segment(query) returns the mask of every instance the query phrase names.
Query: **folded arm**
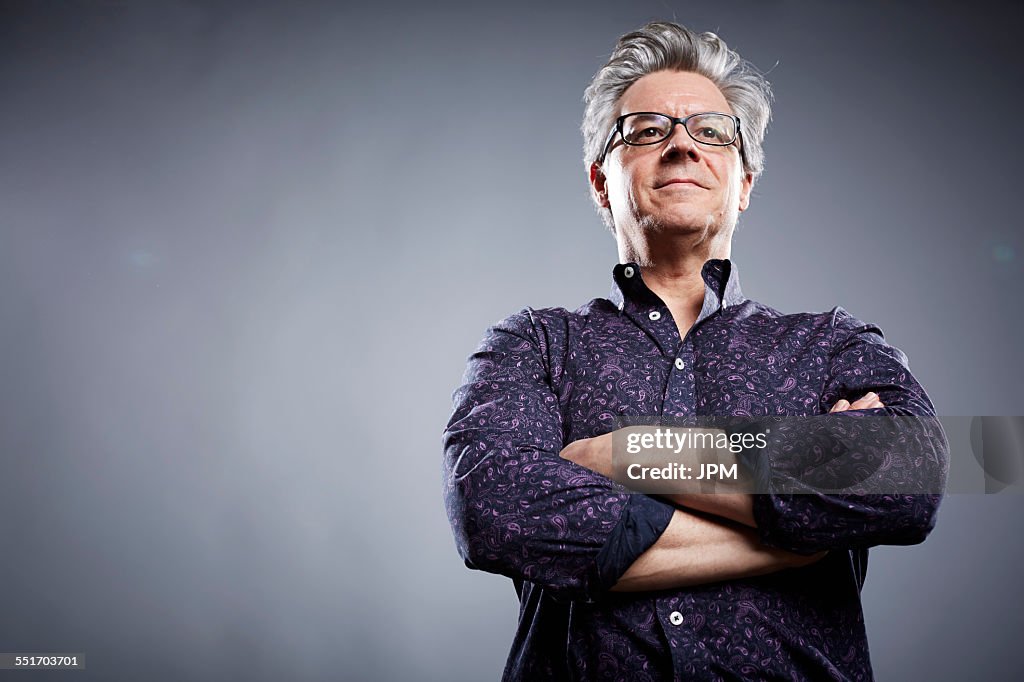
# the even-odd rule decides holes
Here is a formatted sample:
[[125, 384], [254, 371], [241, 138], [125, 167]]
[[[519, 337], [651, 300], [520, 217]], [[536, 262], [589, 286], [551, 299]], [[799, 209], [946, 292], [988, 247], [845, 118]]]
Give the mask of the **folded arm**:
[[614, 587], [621, 590], [651, 589], [758, 574], [791, 566], [804, 559], [758, 547], [746, 530], [738, 531], [674, 508], [670, 503], [633, 493], [608, 478], [558, 456], [563, 444], [561, 416], [547, 367], [546, 350], [534, 311], [524, 311], [491, 328], [470, 360], [463, 384], [454, 394], [455, 408], [444, 435], [445, 502], [459, 551], [467, 566], [534, 582], [568, 598], [590, 598]]
[[[754, 514], [754, 495], [746, 492], [727, 492], [728, 483], [721, 482], [719, 489], [712, 493], [677, 493], [659, 495], [664, 499], [668, 500], [679, 506], [715, 515], [753, 528], [757, 526]], [[630, 482], [614, 469], [613, 462], [614, 432], [595, 437], [576, 441], [561, 450], [561, 456], [616, 480], [628, 486]], [[852, 403], [845, 399], [838, 400], [829, 413], [836, 413], [851, 410], [863, 410], [881, 408], [885, 406], [874, 392], [870, 392]], [[737, 461], [731, 452], [725, 450], [720, 452], [721, 463], [727, 465]]]
[[667, 528], [653, 545], [633, 562], [611, 590], [624, 592], [684, 587], [719, 581], [746, 578], [804, 566], [816, 562], [825, 556], [826, 551], [803, 555], [765, 545], [751, 529], [719, 519], [677, 510]]
[[[773, 493], [753, 497], [753, 512], [759, 537], [767, 544], [799, 552], [836, 548], [861, 548], [879, 545], [907, 545], [921, 543], [933, 529], [948, 471], [949, 446], [927, 394], [909, 370], [905, 353], [886, 343], [878, 326], [863, 323], [839, 308], [836, 314], [834, 349], [820, 400], [824, 405], [872, 391], [885, 406], [866, 410], [850, 410], [772, 425], [772, 435], [756, 463], [763, 486]], [[841, 455], [829, 459], [829, 448], [838, 444]], [[860, 472], [866, 472], [863, 485], [855, 483]], [[852, 492], [835, 493], [840, 487]]]
[[[948, 467], [948, 444], [925, 392], [910, 373], [903, 352], [885, 343], [877, 326], [864, 324], [842, 311], [835, 333], [842, 335], [830, 362], [830, 370], [820, 398], [824, 404], [836, 401], [828, 415], [797, 419], [773, 418], [766, 447], [748, 460], [748, 467], [758, 478], [758, 489], [769, 493], [719, 492], [708, 494], [671, 494], [663, 497], [685, 507], [713, 514], [756, 528], [758, 536], [766, 545], [803, 553], [886, 544], [901, 545], [921, 543], [933, 527]], [[612, 433], [570, 444], [561, 456], [613, 477]], [[862, 492], [849, 485], [863, 469], [873, 476]], [[834, 492], [849, 488], [852, 492]]]

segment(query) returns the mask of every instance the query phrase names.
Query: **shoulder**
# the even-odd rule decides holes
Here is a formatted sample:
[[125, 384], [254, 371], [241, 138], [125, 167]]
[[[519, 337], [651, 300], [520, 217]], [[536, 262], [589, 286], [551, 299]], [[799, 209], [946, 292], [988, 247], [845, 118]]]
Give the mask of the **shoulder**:
[[596, 318], [618, 316], [621, 312], [608, 299], [594, 299], [574, 311], [561, 307], [526, 307], [510, 315], [488, 328], [482, 345], [490, 349], [513, 350], [520, 353], [526, 352], [540, 360], [553, 380], [557, 382], [562, 375], [570, 354], [570, 348], [583, 330]]
[[501, 333], [510, 334], [535, 342], [554, 331], [567, 325], [573, 314], [564, 308], [556, 307], [547, 307], [537, 308], [527, 306], [507, 316], [489, 327], [487, 333]]
[[546, 339], [553, 340], [564, 337], [587, 325], [595, 318], [605, 316], [618, 316], [620, 313], [617, 307], [607, 299], [595, 298], [573, 311], [560, 307], [526, 307], [506, 317], [490, 327], [490, 330], [499, 330], [514, 334], [540, 342]]
[[[481, 344], [481, 350], [501, 352], [516, 364], [539, 363], [552, 385], [558, 387], [565, 370], [572, 338], [587, 324], [588, 315], [585, 306], [574, 312], [561, 307], [526, 307], [506, 317], [488, 328]], [[619, 312], [612, 306], [614, 313]]]
[[748, 299], [732, 308], [739, 319], [753, 323], [791, 329], [801, 328], [819, 330], [845, 336], [861, 333], [874, 333], [882, 336], [882, 330], [876, 325], [857, 318], [841, 306], [836, 306], [827, 311], [819, 312], [802, 312], [784, 313], [768, 305]]
[[841, 307], [837, 306], [831, 310], [832, 326], [834, 330], [833, 345], [838, 351], [855, 344], [866, 344], [887, 349], [903, 364], [907, 365], [907, 359], [903, 352], [887, 343], [882, 328], [876, 324], [865, 321], [853, 315]]
[[909, 368], [909, 359], [903, 351], [887, 342], [883, 330], [876, 324], [865, 321], [853, 315], [841, 307], [836, 306], [831, 312], [834, 332], [832, 342], [834, 355], [850, 355], [860, 359], [867, 357], [888, 359], [905, 368]]
[[880, 336], [884, 336], [880, 327], [875, 324], [867, 322], [855, 316], [840, 306], [837, 306], [827, 313], [830, 319], [830, 324], [837, 332], [849, 335], [864, 333], [872, 333]]
[[768, 337], [792, 341], [796, 338], [802, 338], [804, 343], [821, 347], [835, 354], [854, 344], [869, 344], [890, 349], [899, 357], [903, 353], [889, 345], [880, 326], [857, 317], [841, 306], [836, 306], [826, 311], [785, 313], [764, 304], [749, 299], [730, 309], [736, 322], [748, 330]]
[[524, 307], [488, 327], [480, 346], [481, 350], [513, 352], [516, 356], [539, 358], [549, 373], [557, 373], [558, 361], [552, 361], [564, 355], [575, 314], [561, 307]]

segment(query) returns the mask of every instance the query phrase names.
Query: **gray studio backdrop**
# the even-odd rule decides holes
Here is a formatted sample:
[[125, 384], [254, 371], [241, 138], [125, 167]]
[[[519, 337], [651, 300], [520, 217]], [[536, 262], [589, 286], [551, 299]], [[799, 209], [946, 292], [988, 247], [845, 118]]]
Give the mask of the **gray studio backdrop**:
[[[769, 75], [778, 98], [766, 143], [767, 168], [736, 236], [734, 253], [747, 295], [788, 312], [841, 306], [878, 325], [902, 349], [942, 415], [1021, 415], [1021, 268], [1019, 95], [1021, 8], [974, 2], [968, 11], [934, 3], [666, 2], [404, 5], [95, 2], [5, 2], [0, 27], [0, 522], [2, 532], [0, 652], [83, 652], [88, 670], [61, 680], [494, 680], [501, 674], [518, 609], [511, 581], [462, 567], [441, 504], [441, 434], [465, 362], [487, 325], [527, 305], [574, 307], [608, 292], [616, 249], [587, 200], [578, 130], [582, 91], [621, 33], [660, 17], [718, 32]], [[1011, 679], [1022, 664], [1022, 497], [948, 496], [933, 534], [923, 546], [873, 549], [863, 605], [879, 680]]]

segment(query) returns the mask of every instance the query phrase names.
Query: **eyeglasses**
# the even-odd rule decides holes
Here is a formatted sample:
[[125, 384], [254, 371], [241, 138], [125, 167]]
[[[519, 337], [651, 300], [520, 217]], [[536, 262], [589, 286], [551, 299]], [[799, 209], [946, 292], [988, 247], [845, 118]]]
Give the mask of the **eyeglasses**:
[[[676, 124], [681, 124], [692, 139], [702, 144], [722, 147], [732, 145], [740, 137], [740, 118], [729, 114], [713, 112], [696, 113], [684, 118], [678, 118], [655, 112], [637, 112], [618, 117], [601, 154], [598, 159], [598, 163], [602, 163], [607, 154], [616, 134], [620, 135], [625, 144], [631, 146], [642, 146], [660, 143], [671, 136]], [[743, 151], [740, 145], [741, 157]]]

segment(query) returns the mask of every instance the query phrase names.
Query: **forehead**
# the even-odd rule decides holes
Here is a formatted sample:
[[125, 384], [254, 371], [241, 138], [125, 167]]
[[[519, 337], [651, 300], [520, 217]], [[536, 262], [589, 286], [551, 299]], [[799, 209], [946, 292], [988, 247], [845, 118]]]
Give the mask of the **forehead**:
[[704, 76], [692, 72], [678, 71], [658, 71], [641, 77], [626, 90], [619, 102], [620, 115], [641, 111], [655, 111], [680, 116], [700, 111], [714, 111], [733, 113], [722, 93], [712, 81]]

